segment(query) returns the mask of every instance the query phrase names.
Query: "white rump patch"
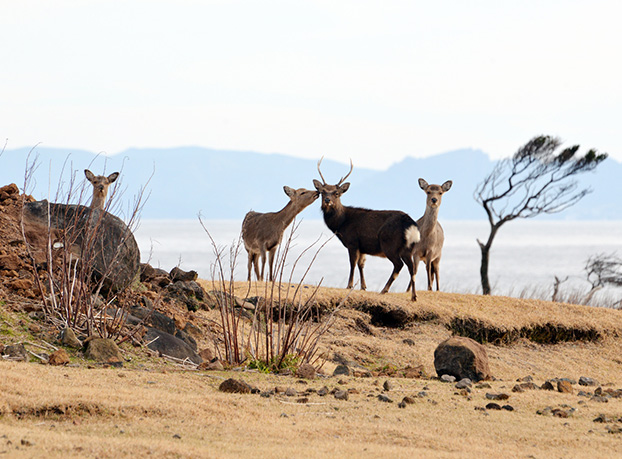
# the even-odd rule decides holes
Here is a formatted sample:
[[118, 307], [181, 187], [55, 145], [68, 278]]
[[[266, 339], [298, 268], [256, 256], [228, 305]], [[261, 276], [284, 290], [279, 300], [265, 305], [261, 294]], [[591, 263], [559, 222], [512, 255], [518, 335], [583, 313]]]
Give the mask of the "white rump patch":
[[405, 230], [405, 238], [408, 245], [411, 245], [420, 241], [420, 233], [417, 227], [413, 225], [411, 226]]

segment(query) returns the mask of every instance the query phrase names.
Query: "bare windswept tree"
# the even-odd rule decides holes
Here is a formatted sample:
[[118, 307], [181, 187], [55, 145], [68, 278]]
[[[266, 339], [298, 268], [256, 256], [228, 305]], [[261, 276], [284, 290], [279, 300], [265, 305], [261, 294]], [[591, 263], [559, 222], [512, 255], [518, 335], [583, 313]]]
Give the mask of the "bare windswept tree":
[[577, 203], [587, 194], [592, 191], [588, 188], [580, 188], [575, 176], [581, 173], [592, 171], [607, 157], [607, 153], [599, 153], [593, 149], [582, 155], [577, 155], [580, 146], [576, 145], [557, 151], [561, 144], [560, 138], [542, 135], [533, 138], [523, 146], [511, 157], [499, 161], [494, 168], [477, 187], [474, 193], [474, 198], [485, 210], [490, 226], [489, 238], [484, 242], [477, 240], [481, 250], [481, 263], [480, 272], [483, 294], [491, 294], [488, 272], [490, 252], [494, 238], [502, 225], [518, 218], [532, 218], [542, 214], [558, 213]]
[[617, 287], [622, 287], [622, 258], [615, 253], [608, 254], [602, 253], [590, 257], [586, 263], [585, 269], [588, 280], [591, 284], [593, 289], [609, 285]]

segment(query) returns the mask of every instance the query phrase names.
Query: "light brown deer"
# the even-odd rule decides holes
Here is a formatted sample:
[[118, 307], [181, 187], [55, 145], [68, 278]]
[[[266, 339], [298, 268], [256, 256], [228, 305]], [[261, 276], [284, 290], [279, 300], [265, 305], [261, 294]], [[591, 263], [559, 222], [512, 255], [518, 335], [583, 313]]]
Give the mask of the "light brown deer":
[[98, 209], [103, 210], [104, 208], [109, 186], [118, 178], [120, 172], [115, 172], [106, 177], [107, 176], [96, 176], [89, 170], [85, 168], [85, 175], [88, 180], [93, 186], [93, 195], [90, 207], [93, 209]]
[[[319, 192], [300, 188], [295, 190], [287, 186], [283, 186], [284, 192], [290, 198], [290, 202], [278, 212], [262, 213], [251, 211], [246, 214], [242, 226], [242, 236], [245, 247], [248, 253], [248, 279], [250, 283], [253, 266], [258, 280], [263, 282], [266, 257], [267, 252], [269, 257], [269, 280], [274, 281], [273, 267], [275, 254], [278, 246], [281, 242], [285, 229], [289, 226], [295, 217], [318, 198]], [[258, 267], [261, 263], [261, 273]]]
[[355, 207], [345, 206], [341, 203], [340, 196], [349, 189], [350, 183], [344, 182], [354, 169], [351, 161], [350, 172], [335, 185], [327, 184], [320, 170], [321, 158], [318, 164], [318, 172], [323, 181], [313, 180], [314, 185], [322, 196], [322, 203], [321, 207], [326, 225], [339, 239], [348, 250], [350, 262], [350, 272], [347, 288], [353, 288], [353, 283], [355, 267], [358, 266], [361, 289], [365, 291], [364, 267], [366, 254], [376, 256], [385, 257], [393, 263], [394, 268], [388, 280], [381, 293], [387, 293], [404, 265], [408, 268], [410, 276], [411, 301], [416, 301], [416, 295], [414, 283], [415, 275], [413, 264], [414, 251], [416, 244], [420, 239], [420, 234], [415, 221], [405, 213], [397, 210], [373, 210]]
[[421, 235], [421, 241], [415, 246], [414, 259], [414, 269], [416, 274], [419, 261], [425, 262], [428, 284], [428, 290], [432, 290], [433, 281], [436, 279], [436, 290], [439, 291], [439, 268], [444, 240], [444, 232], [438, 220], [438, 214], [441, 203], [442, 195], [450, 189], [452, 185], [452, 181], [446, 181], [441, 185], [429, 184], [423, 179], [419, 177], [418, 181], [420, 188], [427, 194], [426, 203], [426, 209], [422, 217], [417, 222]]

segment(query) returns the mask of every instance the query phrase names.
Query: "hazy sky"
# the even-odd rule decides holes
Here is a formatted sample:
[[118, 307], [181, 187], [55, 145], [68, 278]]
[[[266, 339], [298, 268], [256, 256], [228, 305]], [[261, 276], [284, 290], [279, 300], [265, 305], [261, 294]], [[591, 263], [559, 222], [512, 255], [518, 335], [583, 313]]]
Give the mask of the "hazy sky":
[[130, 147], [165, 147], [190, 145], [280, 153], [311, 158], [326, 157], [344, 161], [351, 156], [357, 165], [383, 169], [406, 156], [425, 156], [464, 147], [480, 148], [495, 157], [507, 156], [533, 136], [542, 133], [560, 136], [565, 142], [599, 149], [622, 161], [622, 26], [622, 4], [619, 0], [459, 1], [294, 1], [148, 1], [22, 0], [0, 2], [0, 140], [8, 139], [7, 149], [36, 145], [82, 149], [113, 154]]

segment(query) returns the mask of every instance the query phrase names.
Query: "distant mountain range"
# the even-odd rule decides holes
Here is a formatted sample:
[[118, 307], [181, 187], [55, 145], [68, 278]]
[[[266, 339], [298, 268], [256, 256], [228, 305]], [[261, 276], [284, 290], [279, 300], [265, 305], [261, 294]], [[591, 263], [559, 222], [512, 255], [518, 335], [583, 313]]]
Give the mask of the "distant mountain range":
[[[121, 170], [122, 203], [129, 209], [140, 187], [145, 185], [150, 195], [143, 208], [141, 218], [146, 219], [193, 219], [200, 212], [207, 219], [240, 219], [251, 209], [261, 212], [280, 210], [288, 201], [282, 186], [313, 188], [312, 179], [319, 178], [315, 161], [277, 154], [215, 150], [197, 147], [158, 149], [131, 149], [114, 156], [97, 155], [90, 152], [36, 147], [31, 157], [38, 156], [36, 169], [27, 191], [37, 199], [54, 198], [60, 180], [65, 190], [69, 185], [69, 171], [74, 170], [79, 184], [84, 180], [83, 169], [88, 168], [98, 175]], [[343, 204], [379, 209], [400, 209], [417, 218], [423, 214], [426, 199], [416, 183], [419, 176], [431, 183], [441, 183], [447, 180], [453, 180], [453, 187], [444, 197], [440, 214], [442, 219], [478, 220], [486, 218], [483, 210], [473, 199], [474, 188], [496, 164], [481, 150], [464, 149], [424, 158], [407, 158], [383, 171], [355, 167], [350, 177], [351, 187], [342, 199]], [[561, 213], [543, 218], [578, 220], [622, 220], [622, 163], [608, 158], [596, 171], [579, 177], [580, 185], [592, 187], [593, 192], [576, 205]], [[25, 167], [29, 149], [6, 150], [0, 158], [0, 186], [15, 182], [21, 189], [24, 184]], [[349, 169], [349, 165], [324, 159], [321, 170], [329, 183], [336, 183]], [[303, 211], [302, 217], [306, 219], [320, 219], [319, 203]]]

